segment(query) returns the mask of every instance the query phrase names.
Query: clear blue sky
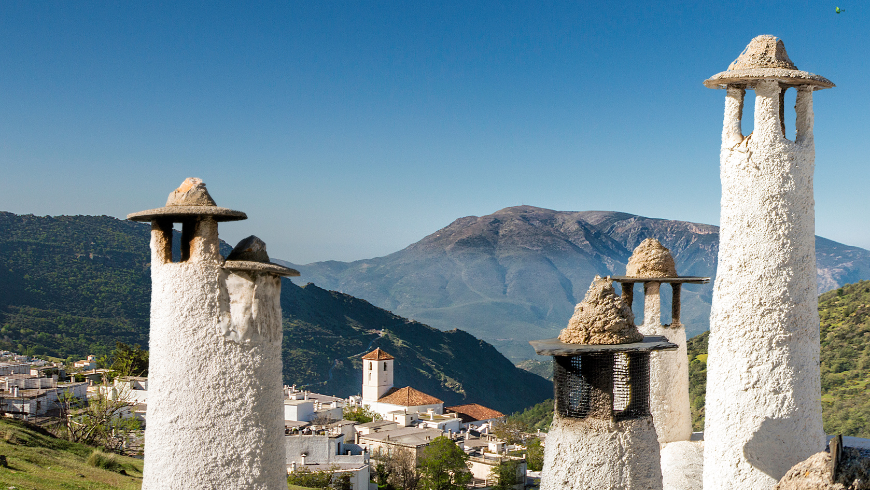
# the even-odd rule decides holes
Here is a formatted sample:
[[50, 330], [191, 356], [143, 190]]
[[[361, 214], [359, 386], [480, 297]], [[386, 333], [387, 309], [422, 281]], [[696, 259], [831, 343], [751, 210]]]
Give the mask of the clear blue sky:
[[104, 214], [123, 218], [129, 212], [162, 206], [168, 193], [190, 175], [202, 178], [219, 205], [247, 211], [250, 220], [222, 225], [222, 237], [232, 243], [252, 233], [266, 240], [271, 255], [298, 263], [369, 258], [394, 252], [463, 216], [488, 214], [504, 207], [525, 204], [561, 210], [618, 210], [647, 216], [717, 224], [719, 215], [719, 147], [725, 93], [704, 88], [702, 80], [728, 67], [755, 34], [780, 36], [797, 67], [830, 78], [839, 87], [815, 93], [817, 234], [846, 243], [870, 248], [870, 174], [869, 7], [866, 2], [794, 1], [732, 3], [728, 2], [385, 2], [363, 1], [219, 2], [3, 1], [0, 11], [0, 209], [22, 214]]

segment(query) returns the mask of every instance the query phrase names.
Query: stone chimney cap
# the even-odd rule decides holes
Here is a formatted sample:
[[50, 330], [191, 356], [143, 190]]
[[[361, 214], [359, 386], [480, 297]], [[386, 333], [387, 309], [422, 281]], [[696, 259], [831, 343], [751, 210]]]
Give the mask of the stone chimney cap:
[[301, 275], [297, 270], [289, 268], [276, 264], [270, 262], [266, 249], [266, 245], [262, 240], [257, 237], [252, 235], [240, 241], [234, 248], [228, 256], [223, 265], [225, 269], [237, 271], [262, 272], [266, 272], [287, 277], [295, 277]]
[[558, 340], [568, 344], [623, 344], [640, 342], [643, 338], [634, 323], [634, 316], [630, 306], [621, 297], [616, 294], [611, 281], [609, 277], [603, 278], [596, 275], [583, 301], [576, 305], [574, 313], [566, 328], [561, 331]]
[[728, 70], [717, 74], [704, 81], [705, 87], [717, 89], [725, 88], [729, 85], [741, 85], [751, 88], [760, 80], [769, 79], [777, 80], [789, 86], [812, 85], [816, 90], [834, 87], [834, 83], [824, 77], [807, 72], [799, 70], [787, 55], [783, 42], [772, 35], [761, 35], [754, 38], [735, 61], [730, 64]]
[[240, 211], [231, 210], [226, 208], [218, 207], [208, 192], [202, 180], [198, 178], [187, 178], [177, 189], [170, 193], [165, 207], [147, 210], [129, 214], [126, 218], [133, 221], [151, 221], [163, 218], [171, 219], [175, 222], [183, 221], [184, 219], [201, 216], [209, 216], [218, 221], [231, 221], [248, 219], [246, 214]]
[[636, 247], [628, 261], [626, 269], [626, 276], [630, 277], [647, 278], [674, 278], [678, 277], [674, 260], [669, 249], [665, 248], [656, 238], [646, 238]]

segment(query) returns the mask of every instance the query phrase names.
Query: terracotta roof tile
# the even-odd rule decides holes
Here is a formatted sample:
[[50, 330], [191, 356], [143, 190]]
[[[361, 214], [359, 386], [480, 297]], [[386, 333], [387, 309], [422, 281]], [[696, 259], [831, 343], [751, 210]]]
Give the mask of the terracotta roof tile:
[[363, 360], [393, 360], [394, 358], [393, 356], [387, 353], [379, 348], [376, 348], [375, 350], [369, 353], [362, 357]]
[[488, 408], [478, 404], [465, 404], [465, 405], [446, 407], [443, 412], [447, 413], [452, 412], [457, 414], [461, 418], [464, 423], [500, 418], [505, 416], [504, 414], [496, 410]]
[[410, 387], [394, 388], [388, 391], [384, 396], [377, 400], [379, 402], [402, 406], [409, 406], [430, 405], [443, 403], [443, 401], [432, 396]]

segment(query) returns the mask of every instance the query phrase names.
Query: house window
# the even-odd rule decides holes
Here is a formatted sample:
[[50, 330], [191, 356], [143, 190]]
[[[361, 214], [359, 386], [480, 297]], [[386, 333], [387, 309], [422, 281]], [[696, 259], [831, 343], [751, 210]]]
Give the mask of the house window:
[[369, 381], [371, 381], [372, 377], [372, 375], [370, 372], [368, 376]]
[[374, 369], [373, 368], [373, 362], [370, 362], [369, 367], [370, 370]]
[[388, 363], [384, 362], [384, 371], [387, 371], [387, 364]]

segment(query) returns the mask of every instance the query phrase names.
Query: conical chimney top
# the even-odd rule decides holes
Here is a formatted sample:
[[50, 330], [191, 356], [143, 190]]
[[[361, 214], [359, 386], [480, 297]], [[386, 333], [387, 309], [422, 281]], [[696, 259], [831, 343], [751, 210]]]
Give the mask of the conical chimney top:
[[133, 221], [151, 221], [161, 219], [170, 219], [176, 222], [200, 216], [208, 216], [217, 221], [231, 221], [248, 219], [245, 213], [217, 206], [214, 200], [209, 194], [202, 179], [190, 177], [186, 179], [180, 186], [169, 194], [166, 205], [162, 208], [152, 209], [129, 214], [126, 218]]
[[797, 68], [787, 55], [783, 41], [771, 35], [761, 35], [754, 38], [735, 61], [730, 64], [728, 70], [760, 68], [780, 68], [792, 70], [797, 70]]
[[787, 85], [797, 86], [802, 85], [813, 85], [817, 90], [836, 86], [831, 81], [821, 76], [799, 70], [790, 59], [781, 40], [771, 35], [761, 35], [754, 38], [735, 61], [730, 64], [727, 71], [719, 73], [703, 82], [709, 88], [725, 88], [729, 85], [742, 85], [752, 89], [759, 80], [770, 79], [777, 80]]
[[665, 247], [655, 238], [646, 238], [635, 249], [627, 264], [626, 271], [626, 276], [642, 278], [674, 278], [678, 277], [676, 270], [675, 263], [670, 250]]
[[634, 323], [634, 318], [631, 308], [620, 296], [616, 295], [610, 277], [602, 278], [596, 275], [583, 301], [576, 305], [574, 313], [566, 328], [562, 330], [558, 338], [562, 342], [569, 344], [622, 344], [640, 342], [643, 338]]

